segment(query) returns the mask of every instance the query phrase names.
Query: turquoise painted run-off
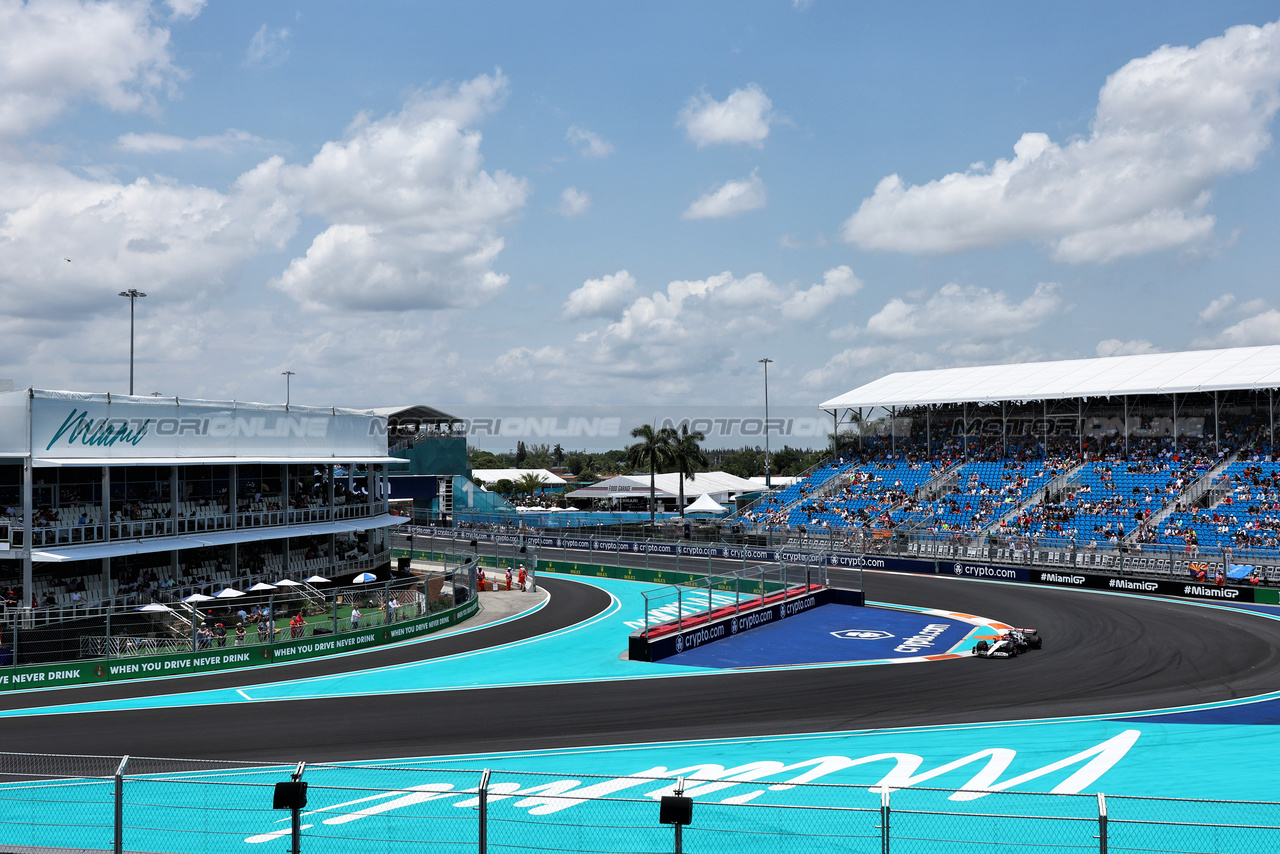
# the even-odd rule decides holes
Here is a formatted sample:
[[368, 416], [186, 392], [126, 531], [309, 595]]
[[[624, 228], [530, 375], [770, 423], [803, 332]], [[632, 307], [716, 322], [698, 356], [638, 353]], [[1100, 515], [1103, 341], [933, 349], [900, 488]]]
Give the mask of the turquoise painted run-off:
[[[489, 850], [671, 851], [671, 829], [657, 825], [657, 800], [676, 775], [699, 779], [686, 793], [694, 797], [694, 825], [684, 831], [685, 850], [700, 852], [880, 851], [881, 786], [889, 785], [892, 851], [1098, 851], [1098, 791], [1106, 794], [1110, 851], [1280, 851], [1280, 807], [1267, 804], [1224, 804], [1220, 801], [1265, 801], [1276, 796], [1274, 757], [1280, 749], [1280, 728], [1099, 718], [721, 740], [396, 760], [394, 770], [355, 765], [309, 767], [305, 776], [310, 786], [303, 851], [405, 851], [391, 839], [435, 840], [432, 851], [476, 851], [476, 788], [482, 768], [491, 768], [488, 820]], [[626, 636], [643, 617], [643, 583], [594, 578], [582, 580], [607, 590], [615, 600], [603, 614], [558, 632], [495, 648], [397, 667], [230, 690], [188, 692], [161, 698], [56, 706], [19, 714], [259, 701], [637, 678], [698, 678], [706, 669], [622, 661]], [[128, 778], [124, 788], [129, 829], [125, 850], [189, 852], [282, 850], [287, 843], [288, 813], [270, 811], [270, 787], [292, 768], [272, 768], [230, 773]], [[102, 827], [110, 825], [111, 781], [46, 784], [35, 798], [30, 787], [0, 786], [0, 833], [13, 845], [105, 849]], [[519, 726], [519, 710], [494, 708], [494, 726]], [[1227, 717], [1275, 697], [1210, 707]], [[448, 737], [447, 719], [423, 729], [428, 740]], [[920, 667], [922, 680], [936, 663], [893, 665]], [[1164, 798], [1200, 798], [1202, 803], [1175, 803]], [[69, 826], [68, 810], [84, 820]]]

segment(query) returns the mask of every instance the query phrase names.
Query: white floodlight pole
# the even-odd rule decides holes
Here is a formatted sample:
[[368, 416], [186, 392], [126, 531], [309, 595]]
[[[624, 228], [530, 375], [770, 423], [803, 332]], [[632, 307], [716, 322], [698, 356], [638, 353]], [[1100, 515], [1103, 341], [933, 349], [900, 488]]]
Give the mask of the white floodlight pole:
[[136, 289], [132, 288], [118, 294], [119, 296], [128, 298], [130, 302], [130, 347], [129, 370], [129, 396], [134, 395], [134, 331], [135, 327], [134, 320], [136, 299], [145, 298], [147, 294]]
[[771, 489], [769, 434], [768, 378], [767, 376], [768, 366], [773, 360], [766, 358], [757, 360], [764, 365], [765, 414], [764, 430], [766, 447], [765, 468], [766, 490]]

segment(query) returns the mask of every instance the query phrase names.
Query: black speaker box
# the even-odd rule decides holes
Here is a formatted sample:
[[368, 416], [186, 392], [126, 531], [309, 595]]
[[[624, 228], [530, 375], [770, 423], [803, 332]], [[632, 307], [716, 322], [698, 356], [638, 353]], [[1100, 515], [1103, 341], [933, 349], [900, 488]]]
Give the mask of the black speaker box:
[[273, 801], [273, 809], [302, 809], [306, 807], [307, 799], [306, 794], [307, 782], [280, 782], [275, 785]]
[[660, 799], [660, 823], [667, 824], [691, 825], [692, 799], [687, 797], [665, 796]]

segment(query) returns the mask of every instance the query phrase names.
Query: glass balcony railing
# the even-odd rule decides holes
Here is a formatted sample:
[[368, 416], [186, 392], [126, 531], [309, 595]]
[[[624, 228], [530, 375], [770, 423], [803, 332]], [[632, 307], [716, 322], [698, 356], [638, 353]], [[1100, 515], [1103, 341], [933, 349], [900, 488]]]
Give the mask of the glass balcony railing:
[[[373, 517], [388, 512], [388, 504], [382, 501], [371, 504], [361, 502], [330, 507], [323, 505], [285, 510], [247, 510], [233, 514], [214, 512], [197, 512], [174, 519], [161, 517], [154, 508], [155, 518], [113, 520], [107, 524], [89, 523], [39, 522], [32, 529], [32, 545], [37, 548], [98, 543], [108, 541], [145, 539], [277, 527]], [[8, 541], [15, 547], [22, 547], [23, 531], [21, 525], [11, 523], [6, 530], [0, 525], [0, 540]]]

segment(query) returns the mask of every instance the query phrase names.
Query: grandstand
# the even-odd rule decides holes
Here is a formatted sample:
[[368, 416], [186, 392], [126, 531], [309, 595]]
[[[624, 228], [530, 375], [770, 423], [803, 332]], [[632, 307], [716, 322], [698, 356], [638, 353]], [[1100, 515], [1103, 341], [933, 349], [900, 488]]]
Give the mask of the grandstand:
[[260, 579], [322, 574], [336, 577], [389, 564], [388, 528], [405, 520], [388, 513], [387, 469], [398, 461], [388, 456], [386, 417], [369, 411], [22, 389], [0, 394], [0, 587], [6, 592], [5, 621], [37, 609], [42, 622], [158, 602], [173, 602], [190, 593]]
[[1189, 560], [1211, 558], [1225, 569], [1238, 560], [1280, 563], [1280, 466], [1275, 461], [1275, 390], [1280, 387], [1280, 346], [1271, 346], [895, 373], [822, 403], [841, 441], [834, 458], [797, 483], [748, 507], [736, 518], [754, 529], [853, 538], [865, 546], [890, 539], [919, 553], [937, 553], [931, 543], [1004, 547], [1028, 556], [1040, 550], [1105, 555], [1119, 567], [1131, 555], [1157, 553]]

